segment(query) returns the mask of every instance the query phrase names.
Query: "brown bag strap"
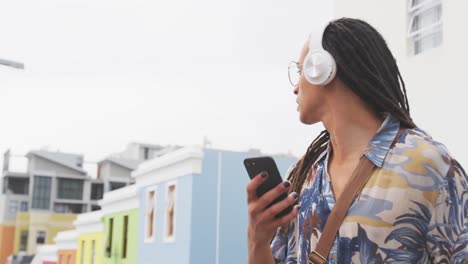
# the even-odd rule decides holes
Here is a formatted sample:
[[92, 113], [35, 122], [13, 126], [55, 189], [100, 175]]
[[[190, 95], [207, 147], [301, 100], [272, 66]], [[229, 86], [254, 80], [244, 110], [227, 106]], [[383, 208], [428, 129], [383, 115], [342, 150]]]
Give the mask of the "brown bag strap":
[[[350, 179], [348, 181], [345, 188], [347, 192], [343, 192], [332, 209], [316, 247], [309, 255], [309, 264], [322, 264], [327, 263], [327, 259], [336, 235], [353, 200], [360, 192], [371, 175], [375, 167], [375, 165], [368, 158], [363, 155], [360, 160]], [[405, 129], [400, 128], [390, 147], [391, 149], [394, 145]]]

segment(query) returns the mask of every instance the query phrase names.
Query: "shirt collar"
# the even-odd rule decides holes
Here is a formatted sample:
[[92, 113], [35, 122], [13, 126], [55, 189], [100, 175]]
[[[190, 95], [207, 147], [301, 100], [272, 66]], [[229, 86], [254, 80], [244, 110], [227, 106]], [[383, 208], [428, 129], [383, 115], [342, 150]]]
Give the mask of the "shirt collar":
[[370, 141], [364, 153], [365, 156], [378, 167], [382, 167], [385, 159], [389, 151], [394, 139], [398, 132], [400, 128], [400, 123], [398, 119], [391, 114], [387, 114], [386, 118], [374, 136]]
[[[398, 132], [400, 127], [400, 123], [398, 119], [392, 115], [388, 113], [380, 127], [374, 136], [369, 142], [366, 148], [363, 153], [367, 158], [379, 168], [383, 166], [383, 163], [389, 151], [394, 139]], [[317, 161], [322, 161], [324, 158], [326, 163], [327, 162], [330, 151], [331, 146], [330, 141], [327, 145], [327, 151], [324, 152], [318, 157]]]

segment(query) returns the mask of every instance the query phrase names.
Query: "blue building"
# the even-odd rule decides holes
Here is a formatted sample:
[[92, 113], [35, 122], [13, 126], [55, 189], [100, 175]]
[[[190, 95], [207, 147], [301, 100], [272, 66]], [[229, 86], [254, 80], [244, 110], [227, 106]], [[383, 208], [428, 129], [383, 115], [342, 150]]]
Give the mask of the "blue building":
[[[155, 159], [143, 163], [131, 175], [136, 178], [137, 194], [140, 200], [140, 208], [137, 264], [163, 263], [192, 264], [245, 263], [247, 259], [247, 240], [246, 236], [247, 218], [246, 194], [245, 187], [249, 180], [243, 164], [244, 159], [256, 155], [248, 152], [237, 152], [191, 147], [180, 149]], [[274, 157], [283, 176], [288, 169], [296, 160], [293, 156]]]

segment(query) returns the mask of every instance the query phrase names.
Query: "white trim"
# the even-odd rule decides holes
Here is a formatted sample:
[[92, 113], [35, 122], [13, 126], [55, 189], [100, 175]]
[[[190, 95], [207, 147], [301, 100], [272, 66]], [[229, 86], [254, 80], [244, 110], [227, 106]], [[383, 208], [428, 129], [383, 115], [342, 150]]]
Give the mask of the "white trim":
[[79, 214], [76, 219], [73, 223], [75, 225], [78, 235], [85, 234], [101, 232], [103, 232], [104, 228], [104, 225], [102, 221], [103, 213], [102, 209], [97, 211], [89, 212], [87, 213]]
[[[163, 242], [167, 243], [171, 243], [175, 242], [176, 231], [177, 225], [176, 226], [177, 208], [177, 196], [178, 190], [176, 181], [171, 181], [166, 183], [165, 205], [164, 212], [164, 221]], [[167, 213], [167, 209], [169, 194], [169, 187], [173, 185], [175, 186], [174, 197], [174, 205], [173, 232], [171, 237], [167, 237], [168, 220], [167, 222], [168, 217]]]
[[215, 251], [216, 249], [215, 258], [215, 264], [219, 264], [219, 253], [220, 245], [219, 247], [220, 235], [220, 220], [221, 200], [221, 182], [222, 176], [221, 178], [222, 170], [222, 153], [220, 152], [219, 151], [218, 156], [217, 181], [218, 181], [217, 186], [217, 199], [216, 220], [216, 246]]
[[412, 6], [412, 2], [415, 0], [409, 0], [408, 3], [408, 13], [415, 13], [415, 15], [419, 14], [437, 5], [442, 3], [442, 1], [440, 0], [427, 0], [415, 6]]
[[31, 263], [42, 263], [45, 261], [49, 261], [56, 262], [57, 260], [57, 254], [58, 248], [54, 245], [49, 244], [45, 244], [43, 245], [38, 245], [36, 249], [36, 254], [34, 258]]
[[107, 215], [120, 212], [127, 211], [139, 208], [139, 200], [137, 196], [137, 187], [134, 185], [130, 185], [125, 187], [112, 191], [104, 193], [104, 198], [98, 201], [98, 205], [102, 207], [103, 215]]
[[179, 177], [194, 174], [200, 174], [202, 170], [203, 149], [199, 147], [185, 147], [145, 162], [139, 165], [138, 169], [132, 172], [132, 177], [136, 178], [136, 184], [138, 188], [177, 179]]
[[434, 23], [432, 24], [413, 32], [408, 33], [408, 38], [410, 38], [414, 40], [412, 41], [416, 41], [426, 36], [437, 33], [437, 32], [442, 31], [442, 22], [438, 21], [440, 22]]
[[69, 231], [64, 231], [58, 232], [54, 239], [53, 239], [56, 244], [58, 250], [76, 250], [77, 248], [77, 243], [76, 243], [78, 236], [78, 232], [75, 231], [77, 230], [67, 230]]
[[153, 230], [151, 238], [147, 236], [149, 223], [147, 216], [147, 209], [148, 203], [145, 203], [144, 222], [144, 243], [149, 243], [154, 242], [155, 238], [156, 216], [156, 212], [157, 206], [156, 208], [157, 198], [157, 186], [152, 186], [148, 188], [147, 188], [145, 192], [145, 202], [149, 202], [149, 193], [154, 190], [154, 195], [152, 203], [153, 207], [153, 220], [152, 218]]

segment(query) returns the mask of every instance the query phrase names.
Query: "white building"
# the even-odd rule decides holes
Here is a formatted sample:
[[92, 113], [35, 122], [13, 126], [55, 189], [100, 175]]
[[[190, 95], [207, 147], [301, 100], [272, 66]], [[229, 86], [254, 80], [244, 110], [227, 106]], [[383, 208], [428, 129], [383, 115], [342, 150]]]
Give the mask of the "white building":
[[373, 26], [383, 35], [396, 59], [406, 85], [412, 116], [418, 126], [432, 135], [436, 140], [444, 143], [459, 162], [468, 167], [468, 142], [465, 138], [465, 127], [463, 113], [467, 112], [464, 107], [467, 99], [465, 90], [465, 61], [468, 61], [468, 37], [465, 31], [466, 22], [465, 17], [468, 10], [468, 1], [428, 0], [388, 0], [384, 1], [366, 0], [334, 0], [335, 18], [345, 17], [360, 18], [368, 22]]
[[36, 255], [34, 257], [31, 263], [32, 264], [54, 263], [58, 262], [57, 261], [57, 250], [58, 250], [56, 245], [41, 245], [43, 246], [38, 246]]

